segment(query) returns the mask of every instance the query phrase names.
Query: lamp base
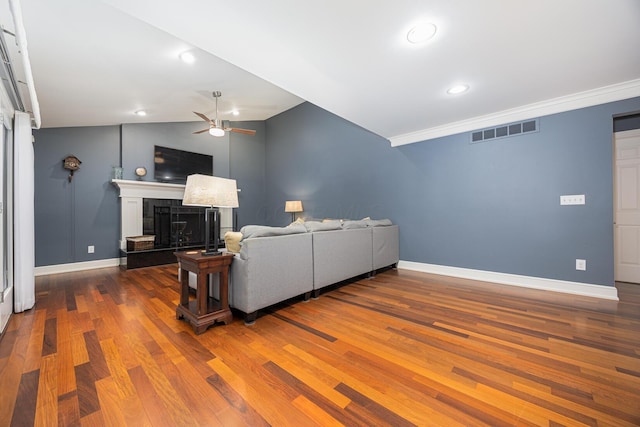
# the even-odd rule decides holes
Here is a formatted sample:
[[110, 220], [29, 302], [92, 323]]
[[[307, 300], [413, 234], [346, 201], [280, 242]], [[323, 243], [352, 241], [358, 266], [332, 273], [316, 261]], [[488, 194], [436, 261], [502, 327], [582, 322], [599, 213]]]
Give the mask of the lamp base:
[[[201, 252], [203, 256], [214, 256], [221, 255], [221, 253], [218, 249], [218, 236], [216, 232], [217, 228], [216, 225], [218, 221], [218, 210], [212, 207], [205, 209], [205, 250]], [[213, 247], [210, 246], [210, 223], [213, 222]], [[210, 214], [213, 214], [213, 218], [214, 219], [210, 220]]]
[[202, 253], [203, 256], [217, 256], [222, 254], [223, 253], [217, 250], [203, 250]]

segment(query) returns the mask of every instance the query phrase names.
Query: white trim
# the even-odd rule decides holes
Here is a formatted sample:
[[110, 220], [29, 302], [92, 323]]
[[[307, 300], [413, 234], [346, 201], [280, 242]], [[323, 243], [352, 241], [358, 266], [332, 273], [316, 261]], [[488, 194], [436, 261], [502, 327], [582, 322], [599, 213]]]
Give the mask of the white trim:
[[116, 267], [120, 265], [120, 258], [115, 258], [111, 259], [107, 259], [91, 261], [63, 264], [35, 267], [35, 276], [40, 276], [52, 274], [64, 273], [111, 267]]
[[140, 198], [173, 199], [179, 200], [183, 199], [185, 184], [176, 184], [147, 181], [125, 180], [112, 179], [112, 183], [120, 189], [119, 197]]
[[35, 87], [27, 45], [27, 37], [23, 22], [22, 9], [21, 11], [20, 0], [9, 0], [9, 5], [13, 18], [16, 41], [21, 56], [24, 75], [31, 103], [31, 108], [34, 119], [34, 129], [40, 129], [41, 123], [40, 109]]
[[392, 147], [404, 145], [480, 129], [562, 112], [569, 111], [640, 96], [640, 79], [630, 81], [540, 102], [469, 119], [395, 136], [389, 138]]
[[608, 286], [567, 281], [495, 272], [462, 268], [406, 261], [400, 260], [397, 268], [433, 274], [442, 275], [515, 286], [586, 296], [618, 301], [619, 300], [617, 290], [614, 286]]

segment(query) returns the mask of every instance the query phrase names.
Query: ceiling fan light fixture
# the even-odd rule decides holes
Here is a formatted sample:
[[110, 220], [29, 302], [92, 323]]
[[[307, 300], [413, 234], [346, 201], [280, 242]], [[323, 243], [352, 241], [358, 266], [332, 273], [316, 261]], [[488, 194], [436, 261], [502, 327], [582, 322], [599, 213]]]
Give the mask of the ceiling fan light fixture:
[[407, 35], [407, 39], [410, 43], [414, 44], [418, 44], [426, 42], [434, 37], [437, 31], [437, 26], [432, 23], [422, 23], [415, 26], [408, 31]]
[[[216, 112], [215, 117], [213, 120], [206, 116], [205, 114], [194, 111], [196, 115], [209, 124], [209, 128], [196, 131], [192, 134], [201, 134], [207, 132], [211, 135], [217, 137], [221, 137], [225, 135], [225, 131], [241, 133], [252, 136], [256, 134], [255, 130], [246, 129], [231, 127], [227, 124], [226, 126], [223, 121], [218, 119], [218, 98], [222, 96], [220, 91], [214, 91], [212, 94], [216, 102]], [[233, 110], [234, 116], [236, 110]]]
[[215, 127], [211, 127], [209, 130], [209, 134], [216, 137], [221, 137], [225, 135], [225, 131], [223, 129]]

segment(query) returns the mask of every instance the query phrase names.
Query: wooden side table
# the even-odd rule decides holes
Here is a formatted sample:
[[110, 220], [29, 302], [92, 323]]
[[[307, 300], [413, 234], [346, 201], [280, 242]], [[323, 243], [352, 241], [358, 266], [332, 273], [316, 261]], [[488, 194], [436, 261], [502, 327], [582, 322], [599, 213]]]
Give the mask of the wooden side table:
[[[233, 254], [225, 254], [214, 256], [205, 256], [199, 251], [174, 252], [181, 267], [181, 288], [180, 303], [175, 310], [177, 319], [185, 318], [193, 327], [196, 334], [204, 332], [207, 328], [218, 320], [226, 324], [230, 323], [233, 317], [228, 303], [228, 277], [229, 267], [234, 257]], [[209, 283], [208, 276], [213, 273], [218, 273], [220, 277], [219, 286], [219, 302], [209, 296]], [[189, 301], [189, 272], [195, 273], [197, 277], [196, 294], [196, 300]]]

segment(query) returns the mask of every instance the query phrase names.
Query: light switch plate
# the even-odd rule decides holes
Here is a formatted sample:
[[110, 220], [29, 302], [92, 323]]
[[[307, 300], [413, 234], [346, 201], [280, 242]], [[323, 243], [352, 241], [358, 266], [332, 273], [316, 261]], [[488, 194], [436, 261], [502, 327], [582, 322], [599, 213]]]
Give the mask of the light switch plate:
[[576, 259], [576, 270], [586, 271], [586, 260], [580, 259]]
[[560, 204], [563, 205], [584, 205], [585, 203], [585, 195], [583, 194], [581, 195], [564, 195], [560, 196]]

